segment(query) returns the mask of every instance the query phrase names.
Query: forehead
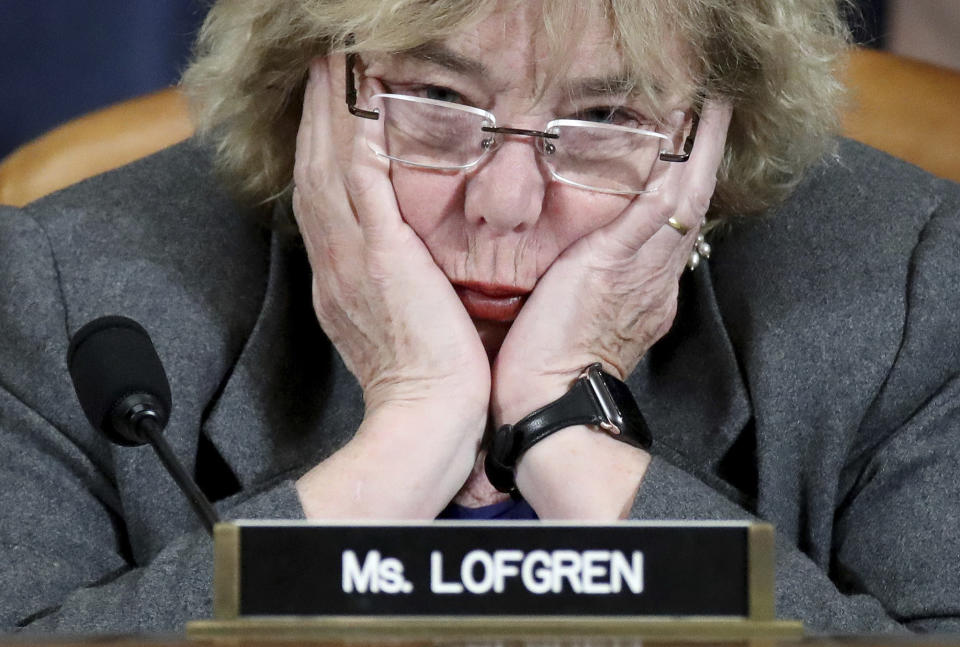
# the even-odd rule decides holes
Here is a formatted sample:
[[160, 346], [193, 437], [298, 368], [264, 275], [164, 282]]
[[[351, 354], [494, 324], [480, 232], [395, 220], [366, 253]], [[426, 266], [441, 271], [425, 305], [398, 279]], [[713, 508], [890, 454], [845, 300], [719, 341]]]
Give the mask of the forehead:
[[437, 39], [413, 48], [394, 50], [393, 61], [431, 61], [453, 72], [466, 74], [483, 82], [486, 88], [496, 92], [517, 91], [537, 101], [550, 95], [567, 97], [615, 95], [635, 103], [649, 116], [664, 116], [672, 110], [695, 101], [698, 89], [691, 48], [685, 45], [669, 16], [658, 3], [638, 5], [625, 12], [614, 11], [608, 0], [498, 0], [488, 14]]
[[590, 3], [585, 3], [579, 8], [576, 29], [572, 25], [554, 24], [548, 29], [539, 2], [501, 2], [491, 14], [475, 24], [468, 26], [440, 41], [428, 43], [410, 52], [411, 56], [438, 63], [459, 72], [485, 77], [498, 84], [522, 82], [541, 88], [557, 80], [616, 75], [622, 71], [622, 58], [615, 41], [610, 23], [600, 11], [587, 9]]

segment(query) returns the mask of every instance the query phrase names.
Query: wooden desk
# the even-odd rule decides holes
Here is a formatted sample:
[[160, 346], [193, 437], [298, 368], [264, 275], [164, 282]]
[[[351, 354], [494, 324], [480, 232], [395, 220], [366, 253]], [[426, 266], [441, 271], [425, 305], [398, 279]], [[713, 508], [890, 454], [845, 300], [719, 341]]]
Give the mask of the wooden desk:
[[[761, 639], [732, 641], [709, 640], [697, 641], [653, 640], [640, 637], [596, 637], [517, 639], [506, 640], [489, 638], [480, 635], [469, 639], [434, 638], [414, 641], [393, 639], [366, 640], [282, 641], [302, 647], [708, 647], [950, 647], [960, 647], [960, 635], [950, 636], [923, 635], [902, 637], [898, 636], [874, 636], [810, 637], [793, 640], [765, 640]], [[0, 647], [22, 647], [26, 645], [40, 647], [89, 647], [93, 645], [111, 647], [196, 647], [204, 645], [219, 647], [223, 642], [188, 640], [178, 636], [97, 636], [64, 638], [52, 636], [46, 637], [15, 635], [0, 637]], [[278, 641], [235, 638], [228, 642], [239, 647], [274, 647]]]

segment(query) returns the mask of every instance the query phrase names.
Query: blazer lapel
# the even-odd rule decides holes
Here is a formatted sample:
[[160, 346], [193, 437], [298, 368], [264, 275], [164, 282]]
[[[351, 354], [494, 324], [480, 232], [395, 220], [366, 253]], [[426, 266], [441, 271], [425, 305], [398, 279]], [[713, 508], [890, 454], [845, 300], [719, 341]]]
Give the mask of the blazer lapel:
[[318, 324], [311, 303], [311, 271], [299, 238], [276, 231], [272, 239], [269, 276], [265, 299], [256, 324], [219, 398], [212, 407], [202, 428], [244, 487], [286, 475], [296, 476], [335, 451], [351, 437], [362, 419], [363, 407], [361, 391]]
[[667, 458], [686, 464], [681, 466], [699, 471], [705, 468], [713, 472], [751, 418], [751, 408], [747, 391], [715, 297], [709, 265], [703, 262], [696, 272], [687, 272], [682, 280], [677, 314], [671, 331], [649, 351], [629, 380], [654, 437], [654, 452], [665, 454]]

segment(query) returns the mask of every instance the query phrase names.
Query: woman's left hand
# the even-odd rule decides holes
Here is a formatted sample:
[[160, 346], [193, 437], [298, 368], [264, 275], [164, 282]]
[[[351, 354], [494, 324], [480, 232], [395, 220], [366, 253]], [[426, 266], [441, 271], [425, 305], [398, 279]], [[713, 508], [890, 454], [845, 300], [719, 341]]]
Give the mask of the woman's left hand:
[[[508, 332], [494, 364], [491, 408], [496, 424], [513, 423], [566, 392], [585, 366], [601, 361], [606, 371], [624, 381], [648, 349], [671, 328], [676, 309], [678, 284], [712, 197], [732, 110], [727, 102], [707, 102], [703, 109], [696, 142], [688, 162], [674, 164], [659, 191], [637, 196], [613, 222], [588, 234], [565, 250], [543, 275]], [[585, 426], [565, 428], [533, 446], [521, 459], [517, 471], [517, 486], [541, 517], [620, 518], [626, 515], [649, 463], [649, 454]], [[666, 222], [671, 217], [689, 230], [684, 236]]]

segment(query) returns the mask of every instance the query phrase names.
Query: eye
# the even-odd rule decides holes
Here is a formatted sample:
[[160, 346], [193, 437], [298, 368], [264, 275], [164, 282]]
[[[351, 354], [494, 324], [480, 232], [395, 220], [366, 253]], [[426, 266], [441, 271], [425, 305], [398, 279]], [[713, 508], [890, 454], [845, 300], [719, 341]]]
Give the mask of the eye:
[[651, 120], [644, 118], [633, 111], [621, 106], [599, 106], [577, 111], [572, 118], [579, 120], [599, 123], [610, 124], [634, 128], [642, 128], [649, 127]]
[[464, 97], [456, 91], [441, 86], [427, 85], [422, 88], [423, 97], [430, 99], [454, 103], [465, 103]]
[[388, 83], [384, 81], [384, 85], [390, 93], [399, 94], [446, 102], [461, 104], [467, 104], [468, 102], [463, 95], [447, 87], [437, 85], [425, 84], [397, 83]]

